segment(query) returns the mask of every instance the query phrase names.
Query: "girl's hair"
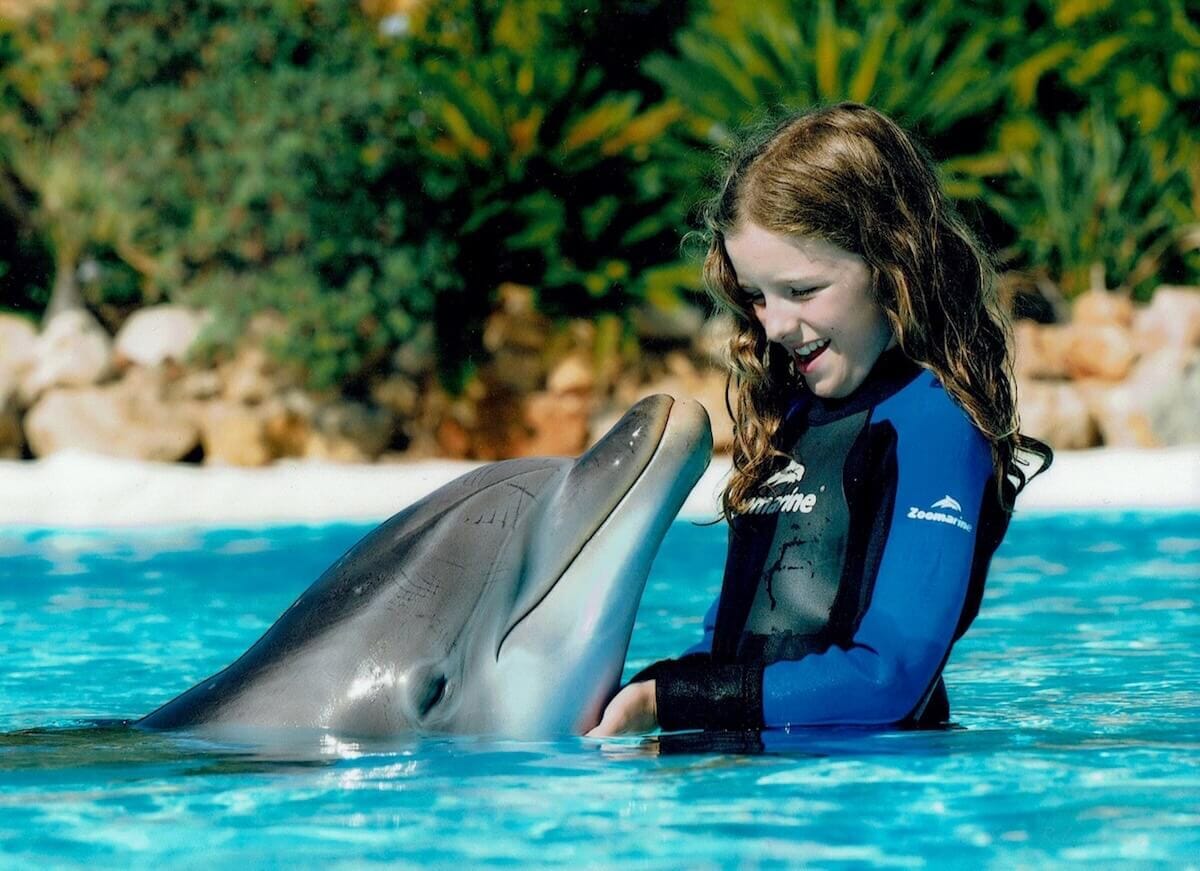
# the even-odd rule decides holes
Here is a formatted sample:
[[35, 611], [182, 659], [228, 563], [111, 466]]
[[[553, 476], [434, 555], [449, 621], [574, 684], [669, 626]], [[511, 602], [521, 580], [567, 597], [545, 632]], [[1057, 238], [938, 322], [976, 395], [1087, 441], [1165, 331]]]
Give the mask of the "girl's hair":
[[723, 240], [747, 221], [777, 233], [819, 237], [863, 258], [871, 271], [873, 297], [885, 315], [905, 356], [932, 372], [990, 442], [1000, 505], [1008, 512], [1028, 479], [1017, 458], [1020, 451], [1040, 457], [1039, 473], [1049, 467], [1054, 454], [1048, 445], [1019, 433], [1008, 318], [997, 302], [994, 270], [987, 255], [945, 199], [931, 159], [919, 144], [886, 115], [864, 105], [848, 102], [800, 113], [749, 130], [724, 159], [720, 186], [702, 210], [707, 248], [703, 268], [705, 286], [719, 308], [733, 313], [737, 325], [728, 347], [727, 403], [735, 424], [732, 477], [721, 499], [726, 520], [740, 512], [785, 455], [776, 441], [786, 409], [798, 388], [786, 352], [769, 342], [737, 280]]

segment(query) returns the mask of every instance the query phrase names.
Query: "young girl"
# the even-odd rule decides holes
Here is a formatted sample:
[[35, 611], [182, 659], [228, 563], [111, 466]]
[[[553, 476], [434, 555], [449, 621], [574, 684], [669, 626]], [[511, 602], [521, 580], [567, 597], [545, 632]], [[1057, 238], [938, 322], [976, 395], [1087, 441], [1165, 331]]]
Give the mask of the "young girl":
[[738, 329], [730, 345], [735, 438], [732, 476], [722, 497], [730, 541], [721, 592], [706, 616], [704, 639], [678, 659], [661, 661], [642, 671], [610, 702], [593, 736], [654, 730], [773, 728], [816, 724], [929, 725], [945, 722], [950, 712], [941, 674], [951, 650], [978, 612], [990, 558], [1005, 534], [1016, 494], [1027, 483], [1017, 452], [1040, 456], [1040, 473], [1053, 461], [1049, 447], [1018, 432], [1007, 323], [997, 304], [988, 260], [946, 202], [929, 157], [896, 123], [868, 106], [845, 103], [791, 117], [736, 149], [705, 216], [709, 246], [703, 269], [705, 284], [718, 305], [736, 315]]

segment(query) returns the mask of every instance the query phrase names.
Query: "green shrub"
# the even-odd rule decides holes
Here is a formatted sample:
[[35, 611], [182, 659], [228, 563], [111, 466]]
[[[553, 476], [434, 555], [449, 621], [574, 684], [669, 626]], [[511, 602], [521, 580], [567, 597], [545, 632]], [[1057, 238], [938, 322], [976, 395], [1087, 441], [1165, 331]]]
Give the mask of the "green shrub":
[[[651, 144], [676, 120], [680, 109], [672, 103], [650, 105], [647, 82], [634, 75], [640, 51], [647, 51], [678, 22], [644, 3], [606, 4], [602, 15], [591, 0], [498, 4], [456, 0], [431, 5], [427, 18], [417, 24], [413, 37], [398, 48], [412, 63], [421, 84], [421, 118], [416, 131], [427, 161], [422, 184], [432, 199], [423, 219], [457, 241], [462, 292], [439, 299], [443, 320], [456, 320], [462, 341], [444, 352], [470, 356], [497, 283], [508, 280], [534, 287], [539, 308], [551, 316], [627, 313], [632, 303], [668, 299], [680, 285], [695, 279], [677, 268], [681, 216], [671, 210], [674, 201], [660, 166], [651, 160]], [[624, 56], [613, 56], [611, 30], [636, 35], [636, 44]]]
[[[753, 4], [710, 4], [676, 40], [678, 56], [658, 55], [647, 62], [647, 72], [663, 86], [666, 95], [686, 108], [685, 123], [663, 145], [664, 160], [670, 163], [675, 186], [691, 204], [699, 194], [698, 185], [710, 169], [711, 149], [728, 147], [734, 130], [765, 115], [845, 100], [870, 103], [919, 133], [939, 151], [958, 154], [985, 146], [980, 119], [988, 117], [1006, 92], [1006, 83], [993, 58], [1018, 23], [979, 4], [939, 0], [935, 2], [854, 0], [836, 4], [830, 0], [761, 0]], [[978, 194], [978, 186], [972, 180], [947, 179], [954, 194]]]
[[1054, 283], [1068, 299], [1091, 287], [1118, 286], [1140, 298], [1148, 297], [1162, 270], [1163, 261], [1178, 251], [1178, 244], [1190, 232], [1200, 230], [1190, 200], [1191, 189], [1186, 166], [1177, 159], [1158, 165], [1153, 151], [1142, 138], [1129, 135], [1098, 106], [1077, 118], [1064, 118], [1053, 128], [1039, 124], [1028, 148], [1014, 147], [1008, 156], [1011, 170], [985, 198], [1020, 233], [1006, 258], [1032, 266], [1034, 271]]
[[19, 147], [18, 171], [38, 196], [39, 224], [52, 245], [59, 274], [71, 274], [84, 255], [111, 249], [140, 275], [144, 300], [166, 298], [212, 306], [226, 318], [225, 334], [234, 335], [251, 312], [271, 307], [283, 313], [288, 326], [280, 348], [319, 387], [359, 383], [432, 312], [435, 296], [460, 281], [451, 264], [454, 247], [422, 222], [418, 155], [408, 119], [415, 103], [412, 81], [377, 34], [375, 24], [341, 1], [215, 0], [198, 8], [171, 3], [68, 0], [30, 21], [24, 38], [37, 41], [4, 76], [9, 94], [6, 128]]

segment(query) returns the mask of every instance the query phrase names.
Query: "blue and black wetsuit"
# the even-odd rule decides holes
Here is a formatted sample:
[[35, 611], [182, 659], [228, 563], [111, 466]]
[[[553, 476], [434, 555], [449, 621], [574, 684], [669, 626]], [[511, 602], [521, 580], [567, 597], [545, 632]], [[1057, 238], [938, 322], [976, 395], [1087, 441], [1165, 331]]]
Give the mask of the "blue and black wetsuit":
[[730, 524], [728, 553], [721, 593], [706, 616], [704, 639], [678, 659], [654, 663], [633, 680], [655, 679], [659, 721], [662, 729], [747, 729], [820, 724], [927, 725], [944, 721], [950, 713], [941, 674], [952, 647], [978, 612], [989, 562], [1007, 529], [1009, 516], [998, 503], [989, 443], [933, 376], [893, 348], [883, 353], [861, 386], [847, 398], [829, 401], [804, 393], [787, 414], [781, 434], [792, 458]]

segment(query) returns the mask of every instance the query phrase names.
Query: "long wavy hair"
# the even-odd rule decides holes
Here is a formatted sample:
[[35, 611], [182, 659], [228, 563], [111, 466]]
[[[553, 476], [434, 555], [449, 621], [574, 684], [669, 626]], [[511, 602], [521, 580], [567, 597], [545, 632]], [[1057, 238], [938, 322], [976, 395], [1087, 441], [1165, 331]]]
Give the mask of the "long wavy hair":
[[[846, 102], [795, 114], [745, 130], [736, 146], [724, 154], [717, 189], [702, 211], [707, 249], [703, 266], [704, 284], [717, 307], [734, 315], [736, 327], [728, 347], [727, 405], [735, 424], [732, 476], [721, 499], [727, 521], [739, 512], [786, 456], [777, 441], [786, 408], [804, 384], [792, 374], [789, 355], [768, 339], [737, 279], [723, 240], [748, 221], [775, 233], [818, 237], [862, 257], [870, 268], [872, 292], [906, 357], [932, 372], [990, 443], [999, 502], [1008, 513], [1028, 480], [1049, 467], [1054, 455], [1048, 444], [1020, 433], [1011, 352], [1011, 325], [997, 298], [995, 272], [991, 260], [943, 195], [933, 163], [923, 147], [890, 118], [866, 105]], [[1039, 468], [1027, 478], [1023, 467], [1026, 453], [1040, 458]]]

